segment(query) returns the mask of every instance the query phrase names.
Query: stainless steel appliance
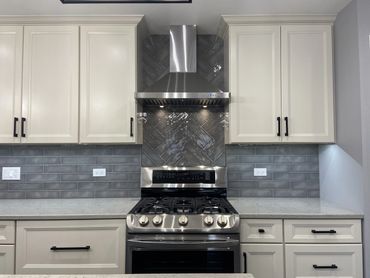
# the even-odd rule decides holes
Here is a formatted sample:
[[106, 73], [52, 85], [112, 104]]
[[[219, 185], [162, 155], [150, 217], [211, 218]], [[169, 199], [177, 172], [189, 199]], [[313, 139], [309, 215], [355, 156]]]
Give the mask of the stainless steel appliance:
[[181, 167], [162, 167], [158, 168], [142, 168], [141, 177], [141, 185], [142, 197], [138, 204], [131, 210], [127, 217], [127, 250], [126, 273], [226, 273], [239, 272], [240, 268], [239, 225], [240, 220], [237, 212], [226, 199], [226, 169], [221, 167], [193, 167], [189, 168]]
[[197, 73], [197, 40], [196, 25], [176, 25], [170, 27], [170, 72], [148, 88], [145, 88], [143, 92], [136, 92], [136, 99], [139, 103], [147, 105], [215, 105], [228, 104], [230, 97], [230, 93], [224, 92], [210, 83]]

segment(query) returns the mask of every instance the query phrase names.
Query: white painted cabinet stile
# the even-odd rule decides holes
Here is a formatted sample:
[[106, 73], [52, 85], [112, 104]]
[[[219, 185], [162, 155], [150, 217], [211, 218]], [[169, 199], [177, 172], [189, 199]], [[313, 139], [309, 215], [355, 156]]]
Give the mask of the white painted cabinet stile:
[[22, 106], [22, 116], [25, 120], [25, 130], [26, 136], [20, 140], [24, 143], [78, 143], [78, 103], [79, 97], [78, 80], [79, 60], [78, 62], [79, 48], [79, 26], [24, 26], [23, 81]]
[[0, 26], [0, 143], [16, 143], [20, 142], [20, 136], [15, 137], [13, 133], [14, 122], [16, 118], [20, 119], [21, 115], [21, 100], [22, 68], [23, 30], [23, 26]]
[[282, 49], [282, 114], [284, 118], [288, 116], [289, 126], [289, 136], [283, 136], [283, 142], [310, 142], [314, 143], [327, 142], [334, 142], [334, 123], [333, 76], [332, 31], [331, 25], [287, 25], [282, 27], [281, 33]]
[[230, 90], [232, 94], [229, 111], [230, 119], [230, 143], [255, 142], [279, 142], [281, 138], [277, 136], [277, 117], [281, 115], [280, 64], [280, 26], [230, 26], [229, 30], [230, 76]]
[[80, 143], [135, 143], [136, 137], [136, 125], [134, 92], [136, 91], [136, 55], [136, 25], [81, 26], [81, 66], [80, 83], [81, 89], [80, 106], [81, 110], [80, 115]]
[[[67, 220], [33, 221], [17, 221], [16, 248], [16, 274], [125, 274], [125, 221], [122, 219], [112, 219], [110, 220]], [[60, 250], [64, 247], [79, 247], [79, 250]], [[58, 250], [54, 250], [56, 246]]]
[[15, 225], [14, 221], [0, 221], [0, 274], [14, 274], [14, 269], [15, 249], [14, 245], [15, 243]]

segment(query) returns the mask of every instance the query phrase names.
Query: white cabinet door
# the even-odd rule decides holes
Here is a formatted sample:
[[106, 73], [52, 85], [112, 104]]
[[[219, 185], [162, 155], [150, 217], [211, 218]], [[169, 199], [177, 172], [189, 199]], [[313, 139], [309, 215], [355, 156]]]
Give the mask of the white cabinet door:
[[82, 220], [60, 221], [21, 221], [17, 222], [16, 249], [16, 274], [125, 274], [125, 220], [118, 220]]
[[25, 143], [78, 143], [78, 105], [79, 97], [78, 82], [79, 59], [78, 61], [79, 49], [79, 26], [26, 26], [24, 29], [24, 46], [22, 112], [25, 129], [25, 136], [21, 141]]
[[15, 242], [15, 222], [13, 221], [0, 221], [0, 243], [1, 245], [8, 244], [14, 244]]
[[[281, 40], [282, 48], [282, 115], [284, 119], [284, 132], [283, 141], [288, 142], [334, 142], [333, 82], [332, 41], [332, 31], [330, 25], [288, 25], [282, 27], [282, 36]], [[287, 137], [285, 134], [286, 129], [288, 129]]]
[[231, 101], [229, 108], [230, 126], [229, 143], [270, 142], [280, 142], [282, 138], [277, 135], [278, 131], [278, 119], [281, 115], [280, 56], [280, 26], [230, 26], [229, 33], [229, 66]]
[[14, 255], [15, 257], [14, 249], [14, 245], [0, 245], [0, 275], [3, 274], [14, 274]]
[[280, 219], [241, 219], [240, 228], [240, 241], [248, 243], [283, 243], [283, 221]]
[[362, 244], [310, 244], [286, 244], [286, 278], [328, 277], [363, 278], [362, 267]]
[[136, 120], [135, 113], [135, 103], [134, 94], [136, 90], [136, 26], [81, 26], [81, 67], [80, 142], [83, 143], [134, 143], [136, 130], [134, 130]]
[[19, 26], [0, 26], [0, 143], [16, 143], [20, 142], [20, 137], [18, 127], [21, 114], [21, 101], [22, 55], [23, 27]]
[[242, 272], [252, 273], [255, 278], [265, 278], [269, 277], [278, 278], [284, 278], [284, 265], [283, 244], [242, 244], [241, 247], [241, 266]]

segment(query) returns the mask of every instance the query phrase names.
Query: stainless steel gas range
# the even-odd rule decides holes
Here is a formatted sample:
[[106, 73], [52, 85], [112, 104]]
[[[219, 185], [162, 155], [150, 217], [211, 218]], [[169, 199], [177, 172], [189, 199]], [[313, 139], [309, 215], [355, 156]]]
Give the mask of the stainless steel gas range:
[[132, 209], [127, 217], [127, 240], [126, 273], [226, 273], [239, 272], [240, 268], [239, 225], [239, 215], [226, 198], [226, 169], [221, 167], [161, 167], [159, 168], [142, 168], [141, 177], [141, 189], [142, 197], [136, 206]]

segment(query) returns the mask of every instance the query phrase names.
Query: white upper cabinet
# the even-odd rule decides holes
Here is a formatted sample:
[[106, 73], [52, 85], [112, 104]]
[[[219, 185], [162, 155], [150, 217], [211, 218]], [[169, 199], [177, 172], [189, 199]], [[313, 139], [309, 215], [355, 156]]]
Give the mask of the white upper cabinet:
[[288, 121], [288, 136], [283, 136], [283, 141], [288, 142], [334, 142], [333, 81], [332, 38], [331, 26], [327, 25], [288, 25], [282, 27], [282, 88], [283, 110], [282, 114], [284, 118], [285, 126]]
[[24, 133], [22, 136], [22, 142], [27, 143], [78, 143], [78, 105], [79, 99], [78, 78], [79, 62], [78, 58], [79, 52], [79, 26], [26, 26], [24, 29], [24, 51], [23, 74], [22, 117], [22, 124], [24, 127]]
[[278, 136], [278, 118], [281, 114], [280, 57], [280, 26], [231, 26], [229, 35], [230, 41], [229, 51], [230, 55], [230, 83], [231, 99], [229, 115], [230, 119], [230, 143], [255, 142], [278, 142], [282, 139]]
[[0, 143], [16, 143], [20, 141], [19, 129], [17, 129], [20, 120], [21, 112], [21, 103], [22, 53], [23, 27], [19, 26], [0, 26]]
[[136, 130], [135, 103], [134, 94], [136, 90], [136, 54], [136, 25], [110, 25], [105, 26], [81, 26], [81, 63], [80, 86], [81, 90], [80, 105], [80, 143], [135, 143], [136, 137]]
[[[267, 143], [280, 142], [303, 143], [329, 143], [335, 141], [334, 131], [333, 66], [332, 25], [329, 19], [318, 18], [312, 17], [312, 24], [302, 24], [289, 22], [289, 18], [255, 18], [226, 16], [224, 19], [228, 25], [225, 44], [228, 51], [226, 58], [226, 83], [231, 94], [231, 102], [229, 108], [229, 143]], [[318, 24], [315, 20], [319, 22], [327, 20], [325, 24]], [[309, 22], [310, 18], [304, 18], [304, 22]], [[299, 21], [298, 17], [290, 20]]]

